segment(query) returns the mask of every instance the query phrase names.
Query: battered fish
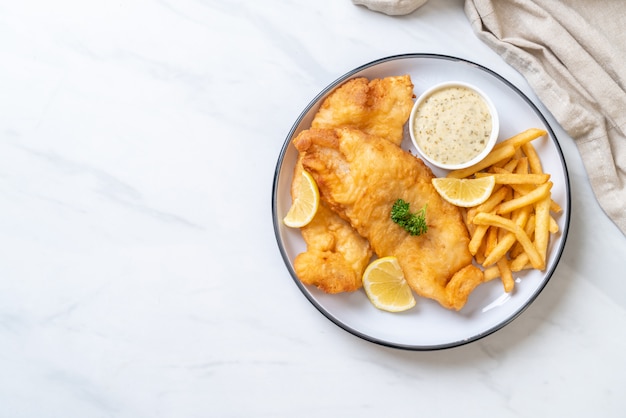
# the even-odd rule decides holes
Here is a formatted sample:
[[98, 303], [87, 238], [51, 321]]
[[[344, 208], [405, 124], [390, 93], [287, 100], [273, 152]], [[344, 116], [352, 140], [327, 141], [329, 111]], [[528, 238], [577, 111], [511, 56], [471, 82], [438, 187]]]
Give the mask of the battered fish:
[[[444, 201], [432, 186], [433, 173], [421, 160], [388, 141], [350, 128], [335, 129], [313, 129], [300, 133], [294, 141], [295, 146], [303, 154], [302, 165], [315, 178], [322, 196], [332, 210], [348, 221], [363, 237], [367, 238], [378, 257], [396, 256], [409, 285], [419, 295], [436, 300], [445, 308], [459, 310], [464, 306], [470, 293], [483, 281], [483, 272], [472, 264], [472, 256], [468, 250], [469, 236], [458, 208]], [[411, 210], [416, 211], [426, 205], [427, 233], [420, 236], [412, 236], [390, 219], [391, 208], [398, 198], [410, 203]]]
[[[362, 287], [362, 274], [373, 254], [369, 242], [355, 231], [350, 224], [327, 207], [326, 203], [322, 200], [315, 216], [311, 222], [301, 229], [303, 239], [307, 245], [307, 250], [297, 255], [294, 261], [294, 269], [301, 282], [308, 285], [313, 285], [327, 293], [336, 293], [353, 291]], [[303, 154], [300, 154], [296, 167], [292, 184], [292, 196], [296, 196], [301, 175]]]
[[348, 127], [360, 130], [368, 134], [378, 136], [400, 146], [404, 136], [404, 126], [408, 119], [414, 102], [413, 84], [409, 75], [402, 75], [369, 80], [362, 77], [349, 80], [334, 91], [323, 101], [311, 125], [313, 129]]
[[[321, 128], [352, 127], [374, 135], [380, 136], [399, 146], [404, 136], [403, 130], [413, 105], [413, 85], [408, 75], [369, 80], [365, 78], [357, 78], [347, 81], [332, 92], [322, 103], [312, 122], [312, 127]], [[298, 255], [294, 261], [294, 268], [298, 277], [303, 283], [316, 286], [327, 293], [336, 293], [358, 290], [362, 285], [362, 275], [373, 254], [369, 242], [355, 231], [348, 222], [328, 208], [323, 198], [320, 207], [312, 222], [300, 230], [307, 247], [306, 251]], [[295, 167], [292, 185], [292, 198], [296, 197], [304, 153], [301, 152]]]

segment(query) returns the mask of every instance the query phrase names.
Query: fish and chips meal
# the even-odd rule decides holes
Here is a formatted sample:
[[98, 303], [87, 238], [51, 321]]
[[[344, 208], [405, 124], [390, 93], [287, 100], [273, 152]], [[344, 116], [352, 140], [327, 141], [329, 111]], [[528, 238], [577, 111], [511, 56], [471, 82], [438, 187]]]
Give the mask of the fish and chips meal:
[[300, 132], [292, 141], [299, 154], [294, 168], [291, 191], [292, 205], [284, 220], [286, 225], [300, 230], [307, 249], [294, 258], [294, 270], [300, 281], [329, 293], [351, 292], [363, 288], [369, 299], [379, 309], [396, 312], [408, 309], [415, 305], [414, 294], [434, 300], [446, 309], [461, 310], [476, 287], [487, 281], [500, 279], [506, 292], [512, 292], [516, 283], [512, 274], [527, 269], [545, 270], [550, 235], [559, 232], [554, 215], [562, 210], [552, 199], [550, 175], [543, 172], [541, 162], [532, 141], [547, 134], [545, 130], [531, 128], [497, 144], [483, 160], [468, 168], [449, 171], [445, 177], [436, 177], [420, 157], [401, 147], [415, 97], [410, 76], [404, 75], [376, 79], [354, 78], [342, 84], [324, 99], [309, 128]]

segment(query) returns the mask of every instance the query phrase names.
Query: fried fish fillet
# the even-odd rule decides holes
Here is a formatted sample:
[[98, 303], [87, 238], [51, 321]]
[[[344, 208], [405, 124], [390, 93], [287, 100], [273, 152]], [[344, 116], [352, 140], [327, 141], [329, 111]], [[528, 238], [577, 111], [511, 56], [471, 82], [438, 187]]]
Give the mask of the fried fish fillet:
[[[326, 204], [322, 199], [316, 214], [311, 222], [301, 229], [302, 237], [308, 247], [305, 251], [297, 255], [294, 261], [294, 269], [299, 279], [307, 285], [313, 285], [327, 293], [336, 293], [353, 291], [359, 289], [362, 285], [362, 274], [373, 254], [369, 242], [355, 231], [350, 224], [328, 208]], [[301, 178], [300, 172], [303, 168], [301, 162], [304, 154], [300, 154], [294, 173], [294, 179], [292, 183], [292, 195], [297, 197], [298, 183]]]
[[[458, 208], [443, 200], [432, 186], [433, 173], [421, 160], [386, 140], [349, 128], [335, 129], [312, 129], [300, 133], [294, 141], [296, 148], [304, 154], [302, 161], [303, 166], [315, 178], [321, 194], [331, 209], [349, 222], [363, 237], [367, 238], [378, 257], [396, 256], [408, 283], [417, 294], [437, 301], [446, 308], [459, 310], [464, 306], [469, 295], [476, 286], [483, 282], [483, 272], [472, 264], [472, 256], [468, 250], [469, 236]], [[389, 218], [391, 209], [396, 199], [402, 199], [409, 203], [412, 210], [417, 211], [425, 205], [428, 228], [427, 234], [412, 236]]]
[[[349, 127], [355, 128], [371, 134], [380, 136], [398, 145], [402, 142], [404, 125], [408, 119], [413, 103], [413, 85], [408, 75], [369, 80], [365, 78], [357, 78], [347, 81], [332, 92], [322, 103], [312, 122], [312, 127], [322, 128]], [[312, 222], [300, 230], [307, 246], [306, 250], [294, 259], [294, 268], [298, 277], [303, 283], [316, 286], [327, 293], [335, 293], [358, 290], [362, 285], [362, 275], [373, 254], [369, 242], [355, 231], [350, 224], [328, 208], [323, 198], [320, 207]], [[296, 198], [304, 153], [301, 152], [295, 166], [292, 184], [292, 198]]]
[[369, 80], [362, 77], [349, 80], [332, 92], [322, 103], [310, 126], [314, 129], [348, 127], [361, 130], [366, 133], [383, 138], [397, 145], [401, 145], [404, 135], [404, 126], [408, 119], [412, 108], [414, 95], [413, 90], [414, 86], [409, 75], [401, 75]]

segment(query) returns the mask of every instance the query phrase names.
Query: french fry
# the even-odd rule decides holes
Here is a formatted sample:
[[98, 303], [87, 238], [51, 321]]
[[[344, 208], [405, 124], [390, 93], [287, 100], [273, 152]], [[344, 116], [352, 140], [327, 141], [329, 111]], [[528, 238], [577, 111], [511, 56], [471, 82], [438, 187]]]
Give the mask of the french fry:
[[[509, 266], [512, 273], [516, 273], [525, 270], [531, 269], [533, 268], [529, 261], [527, 254], [523, 253], [515, 259], [509, 261]], [[501, 277], [500, 269], [499, 269], [498, 265], [495, 265], [484, 269], [484, 280], [485, 282], [493, 280]]]
[[546, 183], [550, 178], [550, 174], [522, 174], [507, 172], [503, 169], [496, 168], [495, 173], [476, 173], [475, 177], [482, 177], [493, 176], [495, 180], [496, 184], [506, 184], [510, 185], [515, 184], [515, 185], [526, 184], [537, 185]]
[[473, 222], [478, 225], [488, 225], [506, 229], [507, 230], [514, 233], [517, 239], [523, 247], [525, 252], [528, 256], [530, 262], [535, 269], [542, 270], [545, 268], [545, 262], [534, 245], [521, 227], [514, 222], [501, 216], [487, 213], [479, 213], [474, 217]]
[[466, 214], [466, 222], [473, 225], [471, 220], [474, 215], [479, 212], [490, 212], [500, 203], [506, 198], [507, 190], [501, 185], [495, 185], [494, 189], [490, 197], [486, 201], [479, 205], [474, 207], [468, 208], [464, 211]]
[[496, 212], [498, 214], [505, 214], [525, 206], [533, 204], [545, 198], [550, 195], [550, 190], [553, 184], [552, 182], [546, 182], [536, 188], [530, 192], [524, 195], [502, 203], [497, 207]]
[[490, 281], [496, 279], [500, 277], [500, 271], [497, 265], [485, 269], [483, 273], [484, 273], [484, 280], [485, 282]]
[[551, 200], [550, 208], [551, 212], [557, 213], [561, 213], [562, 211], [562, 209], [555, 201]]
[[505, 257], [503, 257], [498, 260], [497, 265], [501, 278], [504, 288], [504, 292], [508, 293], [512, 291], [514, 287], [514, 281], [509, 263], [509, 260]]
[[497, 149], [509, 146], [513, 146], [516, 150], [520, 148], [523, 144], [528, 143], [534, 140], [547, 134], [545, 130], [534, 128], [530, 128], [511, 137], [495, 145], [493, 151], [496, 151]]
[[560, 229], [558, 224], [556, 220], [551, 216], [550, 217], [550, 227], [549, 229], [551, 234], [557, 234]]
[[534, 240], [534, 244], [545, 263], [550, 232], [550, 197], [549, 195], [535, 204], [535, 217]]
[[481, 247], [484, 237], [489, 227], [488, 225], [480, 225], [476, 226], [473, 234], [470, 240], [469, 245], [469, 250], [471, 254], [475, 256], [478, 252]]
[[504, 187], [499, 187], [497, 191], [496, 189], [487, 200], [480, 205], [475, 207], [475, 213], [486, 212], [490, 212], [495, 209], [497, 205], [501, 203], [507, 196], [507, 195], [511, 193], [511, 189]]
[[521, 196], [524, 195], [528, 194], [534, 190], [537, 187], [529, 184], [510, 184], [512, 185], [508, 185], [516, 192], [516, 198]]
[[484, 251], [486, 242], [487, 241], [483, 239], [480, 243], [478, 250], [474, 256], [474, 258], [478, 264], [482, 264], [485, 258]]
[[483, 267], [488, 267], [492, 265], [497, 263], [500, 259], [504, 258], [511, 247], [516, 241], [517, 239], [516, 235], [512, 232], [508, 232], [501, 240], [497, 242], [486, 256], [482, 263]]
[[553, 184], [550, 180], [551, 176], [544, 172], [539, 156], [531, 141], [547, 134], [545, 130], [532, 128], [511, 137], [496, 145], [490, 154], [480, 163], [468, 168], [450, 172], [447, 177], [462, 178], [493, 176], [496, 184], [490, 197], [483, 203], [475, 207], [463, 209], [463, 218], [470, 233], [469, 249], [476, 262], [483, 266], [484, 281], [501, 278], [505, 291], [510, 292], [514, 286], [514, 273], [529, 269], [545, 270], [550, 235], [559, 232], [559, 226], [553, 215], [561, 212], [562, 208], [552, 199], [551, 192]]
[[464, 169], [450, 171], [447, 176], [453, 178], [465, 178], [470, 176], [477, 172], [482, 170], [504, 159], [512, 157], [515, 153], [515, 148], [511, 145], [507, 146], [504, 146], [497, 149], [494, 148], [492, 152], [480, 162], [474, 165]]
[[517, 164], [516, 167], [511, 171], [520, 174], [528, 174], [529, 172], [529, 164], [528, 159], [527, 157], [523, 157], [517, 160]]
[[[532, 239], [534, 236], [535, 218], [535, 214], [531, 212], [524, 228], [524, 230], [528, 237]], [[520, 255], [524, 251], [522, 245], [517, 241], [511, 249], [509, 254], [512, 259]]]
[[518, 272], [526, 269], [530, 269], [534, 267], [529, 263], [529, 257], [527, 253], [524, 252], [517, 257], [511, 261], [510, 266], [512, 271], [514, 272]]
[[[515, 259], [509, 261], [509, 267], [512, 273], [516, 273], [520, 272], [524, 270], [528, 270], [533, 268], [529, 261], [527, 254], [523, 253]], [[500, 270], [497, 264], [486, 268], [485, 268], [483, 272], [484, 276], [484, 281], [487, 282], [498, 278], [502, 279]]]
[[486, 235], [484, 239], [485, 239], [484, 255], [487, 258], [483, 262], [483, 265], [492, 253], [497, 244], [498, 230], [497, 228], [489, 228]]
[[527, 142], [521, 146], [522, 149], [527, 157], [530, 170], [531, 173], [539, 174], [543, 173], [542, 165], [539, 157], [534, 147], [531, 142]]
[[[506, 233], [491, 250], [489, 254], [486, 254], [486, 257], [482, 264], [484, 268], [497, 263], [499, 259], [504, 258], [510, 249], [518, 240], [517, 236], [514, 232], [504, 228], [501, 228], [502, 231], [506, 231]], [[515, 225], [520, 228], [524, 227], [530, 215], [531, 207], [525, 207], [518, 211], [514, 220]]]
[[499, 169], [504, 170], [507, 172], [514, 172], [514, 171], [519, 164], [520, 160], [521, 159], [515, 156], [508, 161], [504, 160], [502, 164], [499, 163], [491, 167], [496, 168], [501, 168]]

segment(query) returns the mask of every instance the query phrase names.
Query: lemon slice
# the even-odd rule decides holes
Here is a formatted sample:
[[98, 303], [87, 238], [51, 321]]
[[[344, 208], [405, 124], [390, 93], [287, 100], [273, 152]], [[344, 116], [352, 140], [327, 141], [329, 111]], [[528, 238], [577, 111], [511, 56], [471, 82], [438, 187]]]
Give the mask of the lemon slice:
[[305, 226], [314, 218], [319, 206], [319, 191], [316, 183], [310, 173], [302, 170], [297, 194], [288, 212], [283, 220], [284, 224], [290, 227], [297, 228]]
[[486, 176], [484, 177], [468, 179], [448, 178], [436, 178], [432, 179], [432, 184], [443, 199], [457, 206], [464, 207], [471, 207], [476, 206], [484, 202], [490, 197], [495, 185], [495, 176]]
[[393, 312], [399, 312], [407, 310], [415, 306], [416, 301], [400, 267], [396, 257], [389, 256], [377, 259], [371, 263], [366, 269], [363, 276], [363, 287], [369, 299], [376, 308], [386, 311]]

